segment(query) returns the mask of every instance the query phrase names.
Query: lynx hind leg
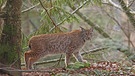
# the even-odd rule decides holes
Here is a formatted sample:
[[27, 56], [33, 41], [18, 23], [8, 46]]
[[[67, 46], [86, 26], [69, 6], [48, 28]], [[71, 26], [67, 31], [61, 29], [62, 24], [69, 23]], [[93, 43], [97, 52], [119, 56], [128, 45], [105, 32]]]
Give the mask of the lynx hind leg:
[[73, 55], [77, 61], [82, 62], [88, 63], [87, 62], [87, 60], [84, 60], [80, 53], [81, 52], [76, 52], [74, 53], [73, 54]]
[[67, 67], [69, 65], [70, 59], [72, 55], [73, 54], [67, 53], [66, 52], [65, 61], [65, 67]]
[[25, 65], [28, 70], [29, 64], [29, 60], [30, 54], [29, 56], [30, 51], [27, 51], [27, 53], [26, 51], [24, 55], [25, 59]]
[[33, 63], [39, 59], [39, 57], [38, 56], [34, 56], [36, 55], [30, 50], [31, 51], [27, 51], [25, 54], [25, 58], [26, 68], [28, 69], [32, 69], [32, 67]]

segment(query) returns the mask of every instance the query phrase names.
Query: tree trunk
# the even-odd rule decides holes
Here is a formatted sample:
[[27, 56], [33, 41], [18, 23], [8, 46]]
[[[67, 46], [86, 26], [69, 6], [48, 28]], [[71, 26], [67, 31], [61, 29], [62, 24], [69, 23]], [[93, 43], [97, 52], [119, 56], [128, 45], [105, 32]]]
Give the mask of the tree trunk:
[[4, 19], [4, 25], [1, 37], [0, 46], [0, 63], [1, 63], [12, 66], [13, 67], [18, 69], [22, 68], [20, 66], [21, 62], [20, 60], [21, 44], [21, 21], [20, 19], [22, 0], [7, 0], [6, 7], [5, 5], [4, 11], [7, 13], [5, 13], [6, 15]]

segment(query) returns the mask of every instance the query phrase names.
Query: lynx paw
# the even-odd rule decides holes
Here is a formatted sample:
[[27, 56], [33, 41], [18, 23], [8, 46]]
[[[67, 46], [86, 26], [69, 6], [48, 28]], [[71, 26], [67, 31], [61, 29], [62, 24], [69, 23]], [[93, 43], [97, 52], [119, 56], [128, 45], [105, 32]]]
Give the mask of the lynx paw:
[[82, 60], [82, 62], [87, 63], [89, 61], [85, 60]]

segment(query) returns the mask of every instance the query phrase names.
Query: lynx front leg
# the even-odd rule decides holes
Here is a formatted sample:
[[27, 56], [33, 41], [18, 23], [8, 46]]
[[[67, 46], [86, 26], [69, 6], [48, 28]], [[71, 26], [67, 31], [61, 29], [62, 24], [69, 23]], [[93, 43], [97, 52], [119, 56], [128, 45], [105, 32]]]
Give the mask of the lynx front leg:
[[81, 55], [80, 52], [76, 52], [74, 53], [73, 54], [73, 55], [77, 61], [81, 62], [85, 62], [86, 64], [87, 60], [84, 60]]

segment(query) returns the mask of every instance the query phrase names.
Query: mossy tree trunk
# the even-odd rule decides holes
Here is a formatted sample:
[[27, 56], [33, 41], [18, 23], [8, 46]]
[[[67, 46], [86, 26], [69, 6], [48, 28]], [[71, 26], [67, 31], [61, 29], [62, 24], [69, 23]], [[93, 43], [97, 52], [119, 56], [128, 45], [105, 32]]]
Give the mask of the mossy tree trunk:
[[15, 68], [20, 69], [20, 65], [21, 63], [20, 59], [21, 45], [21, 22], [20, 18], [21, 14], [21, 10], [22, 0], [7, 0], [7, 2], [5, 8], [3, 10], [5, 11], [4, 24], [4, 25], [1, 37], [0, 44], [0, 63], [2, 63], [7, 65], [11, 65]]

